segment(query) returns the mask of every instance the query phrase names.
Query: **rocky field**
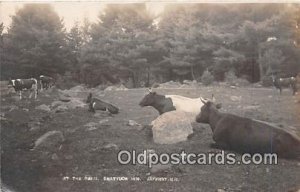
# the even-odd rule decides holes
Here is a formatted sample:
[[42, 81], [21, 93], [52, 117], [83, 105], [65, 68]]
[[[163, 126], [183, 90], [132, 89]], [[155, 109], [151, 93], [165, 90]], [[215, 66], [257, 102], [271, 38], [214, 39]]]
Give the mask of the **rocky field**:
[[[20, 101], [14, 92], [2, 91], [1, 102], [1, 181], [14, 191], [43, 192], [120, 191], [220, 191], [270, 191], [274, 192], [293, 191], [300, 189], [300, 163], [294, 160], [279, 159], [278, 165], [171, 165], [148, 167], [144, 165], [120, 165], [117, 160], [117, 155], [120, 150], [154, 151], [158, 153], [169, 153], [183, 151], [197, 153], [218, 152], [209, 146], [213, 142], [210, 127], [204, 124], [192, 123], [194, 134], [186, 141], [174, 144], [164, 145], [154, 143], [151, 134], [150, 123], [159, 115], [154, 109], [149, 107], [141, 108], [138, 104], [143, 97], [147, 93], [146, 89], [110, 89], [105, 91], [77, 86], [69, 90], [59, 90], [54, 88], [41, 92], [37, 100], [26, 98]], [[223, 111], [270, 122], [300, 135], [300, 101], [299, 96], [292, 96], [291, 91], [286, 89], [281, 96], [276, 90], [269, 88], [256, 88], [252, 87], [242, 88], [224, 86], [200, 87], [190, 89], [183, 88], [161, 89], [154, 89], [161, 94], [177, 94], [189, 97], [211, 97], [213, 92], [218, 102], [223, 104]], [[116, 115], [111, 115], [105, 112], [90, 113], [84, 101], [89, 92], [93, 92], [95, 96], [115, 104], [120, 108], [120, 113]], [[131, 181], [109, 181], [103, 177], [127, 177]], [[169, 181], [152, 181], [148, 179], [153, 176], [167, 178]]]

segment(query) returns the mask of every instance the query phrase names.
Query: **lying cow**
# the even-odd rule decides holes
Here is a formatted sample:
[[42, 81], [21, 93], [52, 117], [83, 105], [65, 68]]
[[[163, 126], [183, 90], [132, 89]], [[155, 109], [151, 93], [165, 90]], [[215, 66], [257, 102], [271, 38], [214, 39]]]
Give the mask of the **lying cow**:
[[43, 75], [40, 75], [39, 80], [40, 80], [41, 90], [51, 88], [54, 84], [54, 79], [51, 77]]
[[32, 94], [33, 92], [35, 96], [34, 96], [36, 100], [38, 93], [38, 83], [36, 79], [35, 78], [31, 78], [29, 79], [17, 79], [9, 80], [8, 86], [11, 87], [13, 87], [16, 92], [19, 92], [20, 99], [22, 99], [22, 91], [29, 90], [31, 91], [29, 98], [33, 97], [32, 96]]
[[160, 115], [166, 112], [172, 111], [176, 110], [190, 113], [199, 114], [200, 110], [199, 106], [201, 107], [203, 104], [200, 99], [201, 98], [189, 98], [177, 95], [160, 95], [155, 92], [154, 91], [153, 93], [151, 89], [149, 89], [149, 94], [148, 94], [143, 98], [139, 104], [142, 107], [147, 106], [151, 106], [155, 108], [159, 113]]
[[287, 87], [291, 87], [292, 91], [293, 91], [293, 95], [295, 95], [297, 91], [297, 79], [295, 77], [283, 78], [278, 78], [272, 77], [273, 81], [273, 83], [274, 87], [280, 90], [280, 95], [282, 92], [282, 88]]
[[201, 109], [201, 113], [196, 117], [196, 121], [200, 123], [208, 123], [212, 129], [213, 135], [213, 139], [216, 143], [215, 142], [216, 147], [223, 149], [230, 149], [235, 150], [240, 152], [255, 153], [276, 153], [279, 157], [292, 158], [300, 158], [300, 138], [293, 134], [289, 132], [278, 127], [276, 127], [266, 122], [251, 119], [231, 114], [218, 112], [218, 109], [222, 106], [219, 104], [215, 104], [210, 101], [203, 101], [204, 105]]
[[109, 111], [112, 114], [117, 114], [119, 111], [119, 109], [113, 105], [109, 103], [103, 101], [99, 99], [95, 98], [92, 97], [92, 93], [88, 93], [90, 94], [88, 95], [86, 103], [89, 103], [89, 111], [94, 112], [97, 110], [105, 111]]

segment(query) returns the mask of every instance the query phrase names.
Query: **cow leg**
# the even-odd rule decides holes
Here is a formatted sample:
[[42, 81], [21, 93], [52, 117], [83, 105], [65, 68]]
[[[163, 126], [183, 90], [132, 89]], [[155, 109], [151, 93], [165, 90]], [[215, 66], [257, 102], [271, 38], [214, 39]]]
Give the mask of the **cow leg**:
[[226, 143], [227, 138], [226, 135], [227, 137], [226, 130], [227, 130], [226, 127], [224, 128], [216, 128], [213, 133], [213, 140], [217, 143], [213, 144], [212, 148], [213, 147], [219, 149], [230, 149], [230, 147], [228, 143], [227, 141]]
[[34, 89], [34, 98], [37, 99], [38, 89], [36, 89], [38, 88]]
[[89, 111], [95, 113], [95, 108], [94, 110], [95, 102], [91, 102], [89, 105]]
[[42, 92], [43, 90], [43, 85], [42, 81], [40, 81], [41, 89]]
[[280, 86], [279, 91], [280, 89], [280, 96], [282, 93], [282, 88]]
[[293, 93], [293, 95], [295, 95], [297, 91], [297, 88], [295, 84], [292, 84], [291, 86]]
[[22, 98], [22, 91], [19, 91], [19, 97], [21, 101]]
[[214, 143], [210, 144], [210, 147], [215, 149], [228, 150], [230, 149], [228, 145], [227, 144], [223, 142], [224, 143], [221, 142], [217, 142], [219, 143]]
[[31, 98], [33, 93], [32, 92], [31, 90], [30, 93], [29, 98]]

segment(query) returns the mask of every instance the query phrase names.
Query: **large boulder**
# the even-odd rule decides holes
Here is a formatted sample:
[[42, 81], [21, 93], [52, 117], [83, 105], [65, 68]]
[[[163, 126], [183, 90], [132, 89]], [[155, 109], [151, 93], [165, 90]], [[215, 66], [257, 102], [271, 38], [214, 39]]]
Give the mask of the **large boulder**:
[[153, 139], [155, 143], [162, 144], [172, 144], [184, 141], [186, 141], [189, 135], [193, 133], [193, 129], [191, 123], [195, 121], [195, 115], [179, 111], [170, 111], [172, 112], [168, 112], [161, 115], [151, 123], [152, 125]]
[[65, 139], [62, 132], [60, 131], [49, 131], [41, 136], [34, 142], [34, 146], [33, 150], [39, 150], [54, 151], [58, 149], [58, 148], [62, 143]]
[[121, 91], [128, 90], [128, 88], [127, 88], [122, 84], [115, 86], [109, 86], [103, 91]]

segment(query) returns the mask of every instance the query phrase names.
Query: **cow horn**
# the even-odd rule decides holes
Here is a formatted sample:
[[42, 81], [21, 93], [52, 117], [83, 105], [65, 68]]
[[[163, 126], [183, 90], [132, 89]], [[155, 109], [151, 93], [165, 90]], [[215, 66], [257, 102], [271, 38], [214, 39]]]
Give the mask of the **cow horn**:
[[206, 100], [201, 97], [200, 98], [201, 102], [204, 104], [208, 103], [207, 102]]

